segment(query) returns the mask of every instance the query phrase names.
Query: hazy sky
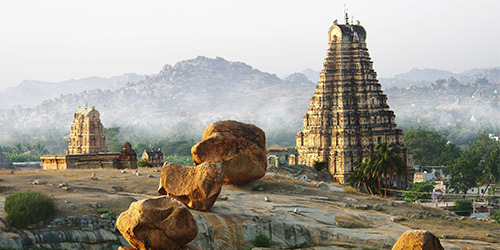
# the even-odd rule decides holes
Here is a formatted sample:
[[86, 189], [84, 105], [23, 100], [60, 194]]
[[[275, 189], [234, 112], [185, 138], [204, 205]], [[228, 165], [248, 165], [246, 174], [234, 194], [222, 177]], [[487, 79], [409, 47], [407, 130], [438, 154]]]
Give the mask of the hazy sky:
[[290, 1], [257, 0], [247, 1], [171, 1], [87, 0], [83, 1], [1, 0], [0, 8], [0, 89], [17, 84], [26, 79], [56, 81], [93, 76], [109, 76], [132, 72], [143, 74], [157, 73], [164, 64], [175, 64], [178, 60], [190, 59], [200, 55], [211, 57], [220, 56], [228, 60], [241, 61], [261, 70], [279, 75], [301, 71], [306, 68], [321, 69], [328, 43], [327, 32], [335, 18], [343, 23], [344, 2], [349, 10], [349, 15], [360, 21], [367, 31], [367, 45], [379, 77], [388, 77], [416, 68], [438, 68], [458, 72], [473, 68], [500, 66], [500, 0], [456, 1], [419, 0], [413, 1], [390, 0], [380, 1], [369, 0], [363, 1]]

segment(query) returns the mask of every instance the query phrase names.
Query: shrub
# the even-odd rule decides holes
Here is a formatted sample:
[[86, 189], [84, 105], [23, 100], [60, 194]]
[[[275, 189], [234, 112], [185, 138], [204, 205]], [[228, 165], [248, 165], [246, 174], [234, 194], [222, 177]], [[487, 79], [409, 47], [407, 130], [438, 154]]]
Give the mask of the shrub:
[[142, 160], [139, 160], [137, 164], [138, 164], [138, 167], [152, 167], [152, 166], [148, 161], [144, 160], [140, 159]]
[[7, 212], [7, 220], [12, 226], [21, 228], [31, 224], [33, 224], [45, 219], [54, 214], [56, 210], [53, 198], [37, 192], [29, 191], [19, 191], [11, 194], [6, 197], [4, 210]]
[[452, 209], [458, 215], [465, 216], [469, 216], [472, 210], [472, 200], [468, 200], [464, 199], [462, 200], [457, 200], [456, 199], [455, 204]]
[[270, 240], [268, 236], [260, 232], [255, 236], [255, 246], [258, 247], [267, 247], [269, 246], [269, 242]]
[[498, 211], [497, 211], [491, 216], [491, 220], [492, 219], [498, 223], [500, 224], [500, 210]]
[[113, 214], [113, 212], [108, 209], [102, 208], [100, 209], [98, 209], [98, 213], [101, 214], [107, 213], [110, 217], [114, 219], [115, 218], [117, 217]]

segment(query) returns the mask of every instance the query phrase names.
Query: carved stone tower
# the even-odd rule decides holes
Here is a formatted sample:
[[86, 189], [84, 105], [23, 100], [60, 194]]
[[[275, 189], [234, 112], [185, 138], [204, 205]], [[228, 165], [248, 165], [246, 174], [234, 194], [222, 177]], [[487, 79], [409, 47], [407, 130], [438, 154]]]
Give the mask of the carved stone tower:
[[338, 182], [345, 183], [351, 172], [355, 162], [371, 155], [376, 144], [386, 142], [391, 146], [399, 146], [403, 152], [402, 158], [406, 161], [409, 169], [413, 166], [411, 155], [408, 149], [404, 147], [402, 130], [396, 129], [395, 116], [386, 103], [387, 97], [383, 93], [376, 77], [376, 72], [373, 70], [365, 40], [366, 36], [366, 31], [359, 23], [355, 25], [351, 24], [346, 20], [346, 24], [340, 25], [335, 21], [328, 33], [329, 45], [322, 72], [314, 95], [311, 99], [309, 108], [303, 119], [303, 130], [296, 135], [296, 148], [299, 154], [298, 163], [302, 165], [314, 166], [315, 162], [327, 162], [329, 171]]
[[103, 126], [100, 120], [99, 112], [93, 107], [90, 109], [82, 109], [78, 108], [74, 115], [73, 123], [71, 124], [70, 135], [68, 143], [68, 149], [67, 154], [72, 155], [77, 154], [100, 153], [107, 152], [106, 141], [105, 135], [103, 130]]

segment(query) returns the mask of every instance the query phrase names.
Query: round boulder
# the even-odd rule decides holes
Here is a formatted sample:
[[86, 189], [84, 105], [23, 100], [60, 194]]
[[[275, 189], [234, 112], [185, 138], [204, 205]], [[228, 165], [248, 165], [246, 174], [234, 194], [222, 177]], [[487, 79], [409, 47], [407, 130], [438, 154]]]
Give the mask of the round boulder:
[[133, 202], [127, 210], [120, 214], [116, 222], [117, 228], [124, 237], [135, 249], [142, 250], [158, 249], [175, 250], [193, 240], [198, 233], [197, 224], [188, 208], [178, 201], [173, 198], [166, 196], [151, 198]]
[[440, 243], [439, 239], [430, 232], [425, 230], [408, 230], [402, 234], [395, 244], [392, 248], [392, 250], [444, 250]]

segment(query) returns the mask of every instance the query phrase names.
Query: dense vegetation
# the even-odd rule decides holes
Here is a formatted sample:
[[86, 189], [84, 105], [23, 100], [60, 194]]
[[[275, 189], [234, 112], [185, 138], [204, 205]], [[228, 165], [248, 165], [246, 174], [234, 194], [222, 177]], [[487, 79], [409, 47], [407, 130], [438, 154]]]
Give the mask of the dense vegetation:
[[474, 142], [462, 152], [461, 152], [459, 157], [451, 162], [445, 169], [445, 173], [450, 176], [449, 185], [454, 192], [459, 192], [466, 193], [469, 189], [485, 185], [487, 190], [492, 184], [500, 185], [500, 142], [490, 139], [486, 133], [482, 133], [478, 136], [478, 140]]
[[10, 146], [0, 146], [0, 151], [7, 155], [11, 162], [25, 162], [40, 161], [40, 157], [45, 154], [49, 153], [44, 144], [39, 143], [41, 142], [36, 142], [35, 144], [25, 143], [17, 143]]
[[7, 212], [7, 220], [12, 226], [21, 228], [31, 224], [33, 224], [48, 218], [56, 212], [54, 201], [52, 198], [37, 192], [29, 191], [19, 191], [11, 194], [6, 197], [4, 210]]
[[414, 202], [418, 200], [420, 201], [425, 200], [431, 199], [431, 195], [430, 194], [433, 190], [435, 183], [427, 183], [422, 182], [418, 183], [414, 183], [413, 187], [406, 188], [408, 189], [402, 193], [402, 197], [404, 197], [404, 200], [408, 202]]
[[409, 147], [413, 154], [414, 164], [422, 166], [436, 166], [445, 165], [459, 156], [461, 149], [455, 144], [447, 141], [447, 139], [437, 131], [433, 131], [421, 129], [409, 129], [404, 134], [404, 138], [405, 146]]

